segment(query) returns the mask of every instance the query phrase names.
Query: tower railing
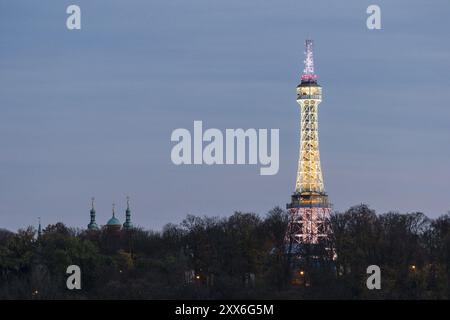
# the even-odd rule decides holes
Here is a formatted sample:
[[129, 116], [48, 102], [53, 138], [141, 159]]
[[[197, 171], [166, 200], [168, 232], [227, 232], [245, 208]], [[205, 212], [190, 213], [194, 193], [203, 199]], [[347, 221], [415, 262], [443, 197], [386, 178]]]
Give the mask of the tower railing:
[[321, 95], [300, 95], [299, 93], [298, 98], [307, 99], [321, 99]]

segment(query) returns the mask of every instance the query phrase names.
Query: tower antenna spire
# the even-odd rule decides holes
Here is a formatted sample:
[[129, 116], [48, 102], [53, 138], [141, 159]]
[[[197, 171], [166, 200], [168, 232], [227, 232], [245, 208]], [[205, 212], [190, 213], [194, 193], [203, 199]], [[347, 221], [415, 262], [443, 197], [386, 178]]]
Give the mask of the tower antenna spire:
[[305, 65], [301, 78], [302, 82], [314, 82], [317, 80], [317, 76], [315, 75], [314, 66], [313, 44], [313, 40], [309, 39], [308, 38], [305, 42], [305, 56], [304, 65]]

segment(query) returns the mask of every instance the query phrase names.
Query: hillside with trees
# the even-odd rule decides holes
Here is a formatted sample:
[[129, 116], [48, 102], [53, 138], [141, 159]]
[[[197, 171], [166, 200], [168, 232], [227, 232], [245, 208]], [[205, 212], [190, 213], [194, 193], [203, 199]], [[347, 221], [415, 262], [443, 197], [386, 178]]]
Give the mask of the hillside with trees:
[[[106, 229], [91, 231], [70, 228], [61, 223], [47, 226], [39, 237], [32, 226], [14, 233], [0, 228], [0, 299], [245, 299], [249, 298], [262, 299], [450, 299], [450, 213], [432, 220], [421, 213], [395, 213], [377, 214], [365, 205], [358, 205], [342, 213], [334, 213], [328, 223], [332, 232], [328, 240], [315, 246], [297, 246], [285, 243], [289, 214], [280, 208], [274, 208], [263, 217], [250, 213], [237, 212], [227, 218], [187, 216], [180, 224], [168, 224], [159, 232], [138, 228], [128, 231], [112, 232]], [[82, 273], [81, 290], [68, 290], [66, 268], [70, 265], [79, 265]], [[368, 276], [366, 270], [369, 265], [378, 265], [381, 269], [381, 290], [367, 290], [366, 283]]]

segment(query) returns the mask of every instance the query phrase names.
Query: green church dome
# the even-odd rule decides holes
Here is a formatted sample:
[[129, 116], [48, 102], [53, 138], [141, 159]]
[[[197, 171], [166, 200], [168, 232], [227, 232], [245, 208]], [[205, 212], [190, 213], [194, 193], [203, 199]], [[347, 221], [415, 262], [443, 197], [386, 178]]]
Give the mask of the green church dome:
[[115, 204], [113, 204], [112, 216], [113, 217], [109, 219], [107, 223], [107, 226], [119, 226], [119, 228], [121, 227], [121, 223], [115, 216]]
[[115, 225], [121, 226], [121, 224], [119, 220], [113, 216], [112, 218], [108, 220], [107, 225], [110, 226], [117, 226]]
[[98, 225], [94, 222], [93, 223], [89, 223], [88, 226], [88, 230], [99, 230], [99, 229]]
[[132, 229], [134, 227], [132, 223], [128, 221], [126, 221], [123, 225], [124, 228], [127, 229]]

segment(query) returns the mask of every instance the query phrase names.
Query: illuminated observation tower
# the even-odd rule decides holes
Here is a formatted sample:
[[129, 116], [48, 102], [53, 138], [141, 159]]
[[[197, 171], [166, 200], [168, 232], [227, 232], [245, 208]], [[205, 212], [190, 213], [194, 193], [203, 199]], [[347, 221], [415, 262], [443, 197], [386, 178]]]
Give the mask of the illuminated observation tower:
[[302, 244], [316, 244], [321, 238], [325, 238], [328, 234], [326, 225], [323, 223], [330, 215], [331, 209], [327, 194], [325, 193], [320, 161], [318, 131], [318, 106], [322, 100], [322, 89], [317, 82], [317, 77], [314, 72], [313, 47], [313, 40], [306, 40], [306, 50], [305, 67], [301, 78], [301, 82], [297, 87], [297, 101], [300, 106], [301, 113], [300, 122], [300, 149], [296, 182], [295, 191], [291, 197], [291, 203], [287, 204], [287, 208], [290, 214], [290, 219], [288, 235], [291, 240], [295, 243]]

